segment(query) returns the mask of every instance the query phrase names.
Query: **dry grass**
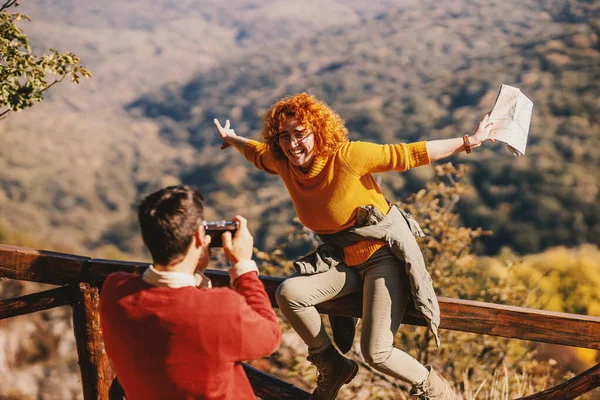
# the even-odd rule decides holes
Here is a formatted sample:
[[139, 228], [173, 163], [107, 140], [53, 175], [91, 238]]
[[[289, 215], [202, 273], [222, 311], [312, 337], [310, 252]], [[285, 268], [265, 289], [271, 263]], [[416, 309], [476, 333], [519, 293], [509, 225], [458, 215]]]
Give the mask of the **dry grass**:
[[474, 385], [470, 383], [467, 373], [464, 374], [464, 390], [462, 395], [464, 400], [475, 400], [479, 399], [492, 400], [511, 400], [535, 392], [533, 383], [534, 379], [525, 372], [521, 374], [511, 374], [504, 362], [501, 369], [498, 369], [490, 379], [486, 379], [478, 385]]

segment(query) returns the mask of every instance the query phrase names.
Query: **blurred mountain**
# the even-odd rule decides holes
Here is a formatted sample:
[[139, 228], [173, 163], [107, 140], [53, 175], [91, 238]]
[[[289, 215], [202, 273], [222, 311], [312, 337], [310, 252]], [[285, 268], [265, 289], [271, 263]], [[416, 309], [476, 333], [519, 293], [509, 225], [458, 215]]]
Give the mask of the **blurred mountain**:
[[[279, 96], [306, 90], [325, 100], [346, 119], [352, 139], [383, 143], [454, 137], [472, 132], [479, 118], [492, 107], [501, 83], [519, 86], [535, 103], [527, 156], [515, 159], [499, 144], [477, 149], [474, 155], [454, 158], [471, 166], [475, 190], [463, 199], [461, 213], [467, 224], [493, 230], [494, 234], [485, 240], [486, 251], [491, 254], [508, 245], [521, 252], [536, 252], [554, 245], [573, 245], [600, 240], [599, 200], [600, 156], [595, 150], [600, 143], [598, 92], [600, 94], [599, 7], [587, 2], [444, 2], [424, 1], [393, 8], [351, 26], [331, 28], [308, 39], [295, 40], [283, 47], [280, 42], [247, 55], [241, 64], [223, 65], [202, 73], [179, 88], [164, 88], [144, 96], [128, 105], [129, 111], [161, 121], [161, 136], [172, 143], [186, 142], [204, 149], [218, 145], [211, 122], [214, 117], [231, 119], [236, 132], [253, 136], [260, 130], [260, 116]], [[280, 184], [248, 168], [236, 153], [226, 161], [202, 160], [196, 172], [183, 176], [184, 181], [207, 187], [212, 191], [229, 190], [232, 198], [254, 201], [243, 193], [258, 193], [258, 201], [267, 203], [264, 225], [291, 218], [291, 206]], [[421, 187], [429, 174], [421, 169], [405, 174], [383, 174], [383, 186], [392, 199], [401, 199]], [[238, 176], [250, 176], [236, 183], [214, 178], [230, 167], [240, 169]], [[265, 198], [260, 195], [266, 183], [281, 190]]]
[[51, 238], [58, 246], [65, 245], [87, 252], [106, 244], [115, 243], [135, 254], [141, 254], [142, 245], [138, 238], [132, 211], [141, 195], [161, 186], [178, 183], [185, 166], [194, 165], [197, 149], [185, 143], [174, 145], [159, 135], [161, 123], [145, 117], [132, 115], [123, 111], [125, 105], [154, 89], [185, 83], [198, 72], [215, 66], [236, 63], [248, 52], [275, 38], [307, 35], [332, 25], [357, 22], [359, 13], [369, 13], [372, 7], [360, 1], [309, 2], [299, 14], [299, 5], [291, 8], [282, 1], [177, 1], [88, 2], [58, 1], [27, 1], [15, 10], [31, 16], [33, 22], [22, 21], [22, 28], [28, 33], [37, 52], [52, 48], [75, 52], [93, 73], [93, 78], [78, 85], [63, 84], [53, 88], [43, 103], [21, 113], [10, 115], [0, 126], [0, 223], [10, 230], [23, 232], [43, 240]]
[[[487, 145], [473, 154], [454, 157], [452, 161], [470, 164], [475, 190], [461, 201], [461, 213], [466, 223], [495, 231], [485, 242], [485, 251], [492, 254], [505, 245], [522, 252], [535, 252], [555, 244], [599, 243], [599, 155], [593, 151], [600, 140], [598, 122], [599, 6], [589, 1], [403, 1], [371, 2], [357, 1], [177, 1], [86, 2], [50, 0], [25, 2], [19, 9], [34, 19], [23, 26], [38, 50], [51, 47], [76, 52], [94, 76], [80, 85], [61, 84], [39, 105], [2, 121], [0, 156], [0, 222], [13, 230], [24, 231], [90, 252], [110, 243], [134, 255], [142, 252], [133, 211], [140, 196], [160, 186], [182, 182], [196, 185], [208, 196], [208, 218], [228, 218], [239, 212], [249, 217], [258, 247], [267, 250], [286, 242], [295, 211], [284, 188], [276, 179], [254, 169], [235, 151], [221, 151], [211, 119], [230, 119], [238, 133], [256, 138], [261, 116], [270, 104], [285, 95], [306, 90], [328, 102], [347, 122], [352, 139], [384, 143], [454, 137], [471, 132], [482, 115], [491, 108], [501, 83], [519, 86], [535, 103], [527, 156], [514, 159], [501, 144]], [[401, 200], [422, 187], [433, 171], [428, 166], [401, 174], [382, 174], [382, 187], [390, 199]]]

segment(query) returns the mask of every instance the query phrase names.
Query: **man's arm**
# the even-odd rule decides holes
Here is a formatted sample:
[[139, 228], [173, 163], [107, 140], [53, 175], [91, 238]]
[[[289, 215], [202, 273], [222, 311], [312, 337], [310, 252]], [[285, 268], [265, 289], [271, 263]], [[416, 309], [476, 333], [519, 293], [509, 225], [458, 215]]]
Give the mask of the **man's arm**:
[[240, 339], [239, 346], [239, 360], [258, 358], [270, 354], [279, 346], [281, 335], [279, 324], [263, 284], [258, 278], [258, 269], [255, 262], [251, 260], [253, 248], [253, 239], [247, 227], [247, 220], [240, 216], [236, 216], [233, 220], [239, 221], [239, 227], [233, 239], [230, 232], [224, 232], [223, 237], [223, 248], [226, 256], [232, 265], [229, 271], [232, 287], [246, 300], [240, 302], [238, 313]]
[[[447, 139], [441, 140], [427, 141], [426, 144], [430, 160], [433, 162], [461, 152], [466, 151], [466, 147], [463, 137], [459, 138]], [[468, 142], [471, 148], [478, 148], [486, 140], [494, 141], [494, 139], [489, 139], [490, 130], [493, 126], [493, 122], [489, 122], [489, 114], [486, 114], [480, 122], [476, 130], [472, 135], [467, 137]]]
[[234, 282], [234, 287], [237, 292], [243, 296], [245, 303], [242, 301], [238, 310], [238, 315], [240, 335], [239, 352], [238, 356], [240, 360], [254, 359], [269, 355], [278, 348], [281, 338], [281, 331], [277, 317], [271, 305], [270, 301], [263, 284], [258, 277], [258, 272], [247, 272], [236, 278]]

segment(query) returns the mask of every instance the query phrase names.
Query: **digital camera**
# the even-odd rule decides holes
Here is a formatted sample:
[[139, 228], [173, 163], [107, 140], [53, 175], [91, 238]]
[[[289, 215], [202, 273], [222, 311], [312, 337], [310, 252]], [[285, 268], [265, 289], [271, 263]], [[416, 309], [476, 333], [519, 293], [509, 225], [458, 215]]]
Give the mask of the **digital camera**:
[[222, 234], [226, 231], [230, 231], [232, 236], [234, 235], [238, 228], [240, 224], [236, 221], [230, 221], [223, 220], [219, 221], [213, 222], [208, 222], [204, 221], [203, 224], [207, 235], [211, 237], [210, 247], [222, 247]]

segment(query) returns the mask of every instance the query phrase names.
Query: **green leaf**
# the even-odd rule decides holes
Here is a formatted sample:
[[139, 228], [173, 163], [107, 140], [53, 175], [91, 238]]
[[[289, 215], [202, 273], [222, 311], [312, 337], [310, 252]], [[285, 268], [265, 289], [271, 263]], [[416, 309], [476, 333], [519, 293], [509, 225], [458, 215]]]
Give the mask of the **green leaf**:
[[[51, 48], [48, 54], [37, 56], [32, 53], [28, 37], [17, 24], [23, 20], [32, 21], [28, 16], [17, 13], [10, 14], [5, 10], [0, 12], [0, 106], [16, 111], [32, 106], [34, 102], [43, 101], [43, 93], [56, 83], [60, 82], [64, 77], [69, 76], [72, 82], [79, 83], [81, 78], [90, 78], [91, 74], [86, 68], [80, 65], [80, 60], [78, 56], [70, 52], [61, 53]], [[49, 86], [47, 79], [53, 77], [52, 82]], [[16, 2], [13, 6], [19, 5]]]

